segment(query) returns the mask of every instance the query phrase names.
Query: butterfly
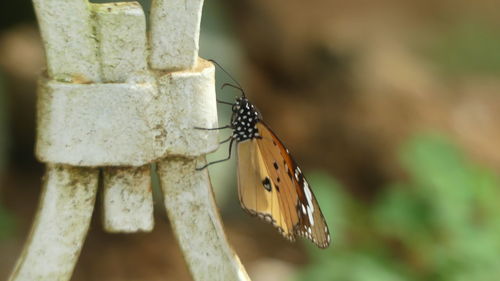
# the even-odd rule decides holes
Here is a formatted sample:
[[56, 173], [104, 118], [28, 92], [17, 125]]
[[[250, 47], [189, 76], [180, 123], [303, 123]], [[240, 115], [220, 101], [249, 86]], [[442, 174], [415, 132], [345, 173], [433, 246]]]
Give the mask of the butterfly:
[[233, 142], [236, 142], [237, 157], [238, 189], [239, 200], [243, 209], [252, 216], [256, 216], [276, 227], [283, 236], [290, 241], [295, 241], [297, 236], [308, 238], [320, 248], [327, 248], [330, 243], [330, 236], [328, 227], [315, 197], [305, 177], [288, 150], [283, 143], [262, 119], [262, 115], [248, 99], [241, 87], [226, 83], [223, 87], [230, 86], [241, 90], [242, 95], [238, 97], [234, 103], [218, 101], [232, 106], [232, 115], [230, 125], [216, 129], [229, 128], [233, 130], [232, 134], [225, 142], [230, 141], [228, 158], [209, 163], [198, 169], [202, 169], [210, 165], [230, 159]]

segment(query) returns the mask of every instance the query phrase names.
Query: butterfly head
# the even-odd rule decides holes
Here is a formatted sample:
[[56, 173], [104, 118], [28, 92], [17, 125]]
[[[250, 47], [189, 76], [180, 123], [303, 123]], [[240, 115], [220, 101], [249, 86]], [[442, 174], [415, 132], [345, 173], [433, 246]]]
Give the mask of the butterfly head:
[[236, 101], [232, 108], [233, 114], [232, 118], [231, 125], [233, 129], [233, 136], [236, 140], [240, 142], [242, 141], [261, 137], [257, 128], [257, 124], [261, 119], [261, 115], [255, 107], [247, 98], [243, 96], [236, 99]]

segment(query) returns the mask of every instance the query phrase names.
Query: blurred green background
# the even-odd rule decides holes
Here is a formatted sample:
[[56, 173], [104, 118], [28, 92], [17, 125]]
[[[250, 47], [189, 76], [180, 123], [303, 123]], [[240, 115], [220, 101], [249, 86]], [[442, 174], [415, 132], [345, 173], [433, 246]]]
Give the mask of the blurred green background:
[[[238, 79], [271, 126], [293, 153], [310, 181], [332, 232], [332, 246], [322, 251], [306, 241], [289, 244], [269, 225], [247, 216], [238, 205], [235, 181], [235, 159], [210, 168], [215, 193], [229, 239], [254, 281], [276, 280], [389, 281], [396, 280], [491, 281], [500, 279], [500, 148], [500, 35], [499, 3], [485, 0], [356, 1], [323, 0], [308, 2], [296, 0], [213, 0], [205, 3], [200, 42], [200, 56], [216, 60]], [[0, 5], [0, 280], [6, 279], [24, 243], [36, 210], [43, 167], [33, 158], [35, 86], [37, 77], [44, 64], [43, 49], [30, 1], [2, 1]], [[155, 230], [150, 234], [114, 235], [102, 232], [99, 211], [97, 207], [91, 230], [72, 280], [191, 280], [162, 211], [158, 210]], [[230, 89], [217, 92], [220, 99], [231, 101], [238, 93]], [[221, 106], [219, 110], [220, 125], [228, 124], [229, 108]], [[213, 160], [226, 157], [227, 145], [208, 157]], [[217, 71], [217, 85], [230, 81], [226, 75]], [[147, 12], [150, 1], [140, 1]], [[221, 132], [221, 140], [230, 132]]]

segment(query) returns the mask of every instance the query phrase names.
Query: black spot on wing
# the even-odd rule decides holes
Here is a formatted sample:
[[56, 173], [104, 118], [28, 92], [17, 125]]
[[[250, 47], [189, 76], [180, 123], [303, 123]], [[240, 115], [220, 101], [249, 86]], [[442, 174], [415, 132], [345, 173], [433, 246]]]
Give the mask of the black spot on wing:
[[267, 191], [271, 191], [272, 187], [270, 180], [267, 176], [262, 182], [262, 183], [264, 187]]

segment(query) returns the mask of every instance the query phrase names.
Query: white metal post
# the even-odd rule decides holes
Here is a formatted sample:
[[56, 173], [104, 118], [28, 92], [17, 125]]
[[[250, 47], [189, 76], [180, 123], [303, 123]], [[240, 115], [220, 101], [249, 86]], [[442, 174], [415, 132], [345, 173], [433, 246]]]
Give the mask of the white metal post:
[[81, 250], [89, 225], [94, 205], [97, 188], [98, 169], [89, 168], [74, 168], [62, 165], [55, 165], [49, 164], [45, 175], [42, 195], [39, 208], [27, 242], [11, 276], [9, 280], [42, 280], [69, 280]]
[[30, 236], [9, 280], [69, 280], [85, 238], [93, 209], [101, 170], [104, 190], [104, 226], [107, 231], [118, 232], [150, 231], [154, 227], [150, 172], [150, 163], [157, 163], [168, 215], [194, 280], [249, 280], [243, 267], [227, 242], [214, 200], [207, 171], [196, 171], [195, 167], [204, 163], [204, 155], [218, 147], [217, 132], [195, 130], [194, 127], [217, 127], [215, 95], [214, 68], [211, 63], [198, 58], [198, 40], [203, 0], [153, 0], [151, 14], [151, 31], [148, 43], [145, 18], [142, 8], [136, 2], [92, 4], [85, 0], [33, 0], [46, 50], [48, 72], [40, 78], [38, 95], [36, 152], [38, 159], [47, 164], [43, 195]]

